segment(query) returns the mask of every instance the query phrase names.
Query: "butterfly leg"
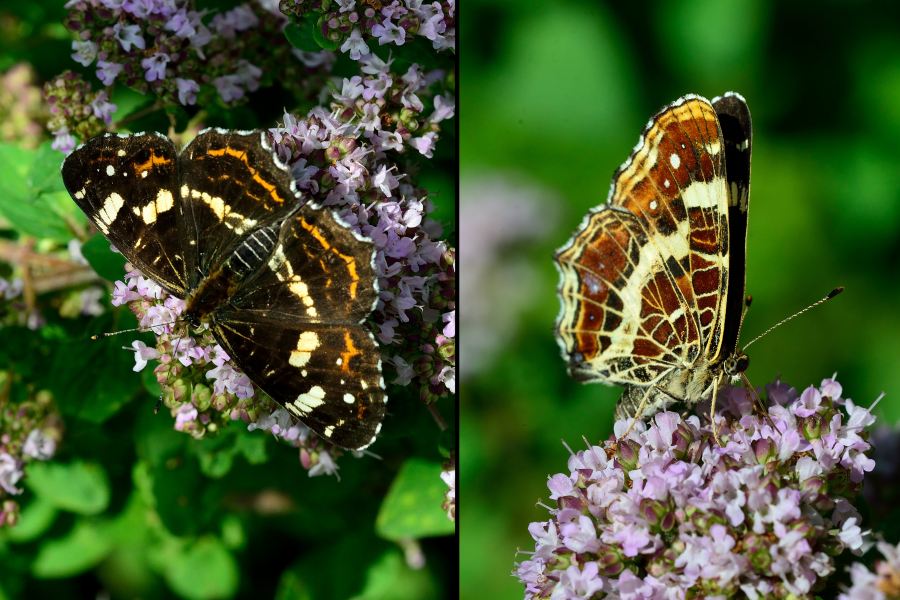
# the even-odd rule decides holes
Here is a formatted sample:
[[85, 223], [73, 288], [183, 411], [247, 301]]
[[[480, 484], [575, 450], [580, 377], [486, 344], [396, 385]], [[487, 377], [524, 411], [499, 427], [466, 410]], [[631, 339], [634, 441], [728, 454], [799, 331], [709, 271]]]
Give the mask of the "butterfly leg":
[[777, 429], [769, 414], [767, 407], [763, 404], [761, 399], [755, 388], [751, 383], [745, 373], [741, 371], [740, 377], [745, 387], [753, 398], [754, 404], [773, 429], [777, 430]]
[[621, 439], [626, 438], [641, 417], [646, 405], [651, 392], [656, 390], [655, 386], [648, 386], [643, 394], [636, 410], [632, 416], [629, 426], [620, 438]]
[[712, 393], [709, 418], [710, 416], [711, 427], [714, 439], [719, 446], [722, 446], [721, 440], [719, 439], [717, 426], [715, 418], [715, 411], [721, 376], [717, 376], [713, 381], [713, 389]]

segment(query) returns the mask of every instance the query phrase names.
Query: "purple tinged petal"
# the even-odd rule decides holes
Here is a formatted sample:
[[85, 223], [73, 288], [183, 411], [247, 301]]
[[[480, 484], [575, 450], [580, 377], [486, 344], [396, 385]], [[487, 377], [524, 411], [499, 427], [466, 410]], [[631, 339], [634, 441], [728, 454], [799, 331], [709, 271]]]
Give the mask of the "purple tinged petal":
[[361, 35], [358, 28], [354, 28], [349, 36], [340, 47], [340, 51], [344, 53], [349, 53], [351, 60], [360, 60], [362, 57], [370, 54], [370, 50]]
[[98, 60], [96, 74], [103, 84], [107, 86], [111, 86], [116, 78], [123, 69], [123, 65], [105, 60]]
[[84, 66], [88, 66], [94, 61], [97, 56], [97, 45], [93, 42], [89, 40], [77, 40], [72, 42], [72, 48], [73, 52], [72, 57], [75, 61]]
[[765, 386], [769, 400], [773, 403], [784, 406], [793, 401], [797, 396], [796, 390], [790, 386], [778, 380]]
[[135, 353], [135, 365], [133, 369], [135, 372], [139, 372], [147, 365], [148, 361], [157, 359], [160, 355], [158, 351], [154, 348], [148, 347], [144, 342], [137, 340], [132, 343], [132, 349]]
[[166, 76], [166, 68], [170, 58], [168, 54], [157, 52], [151, 56], [142, 60], [141, 65], [145, 70], [145, 80], [149, 82], [162, 81]]
[[841, 398], [842, 390], [842, 386], [833, 378], [823, 379], [820, 386], [821, 394], [832, 399], [833, 400]]
[[223, 101], [227, 103], [244, 97], [244, 91], [241, 86], [241, 79], [236, 75], [225, 75], [213, 79], [213, 83]]
[[47, 434], [44, 430], [38, 428], [32, 430], [28, 435], [23, 445], [22, 451], [25, 456], [38, 460], [48, 460], [54, 456], [57, 446], [57, 442], [55, 438]]
[[819, 390], [812, 386], [807, 387], [800, 396], [799, 402], [792, 404], [792, 413], [799, 417], [808, 417], [816, 413], [822, 400]]
[[143, 38], [140, 34], [141, 30], [138, 25], [124, 25], [118, 21], [113, 27], [114, 36], [120, 43], [125, 52], [130, 52], [132, 46], [142, 50], [145, 49], [145, 42]]
[[189, 105], [194, 105], [196, 102], [197, 94], [200, 88], [198, 83], [191, 79], [177, 78], [175, 79], [178, 95], [179, 103], [186, 106]]
[[567, 496], [575, 493], [575, 489], [570, 478], [561, 474], [557, 474], [550, 477], [548, 481], [548, 487], [551, 493], [550, 498], [555, 500], [563, 496]]
[[190, 423], [197, 419], [198, 415], [197, 409], [192, 404], [188, 403], [180, 406], [176, 412], [174, 428], [179, 431], [184, 431]]
[[424, 156], [428, 158], [432, 158], [437, 135], [435, 132], [429, 132], [423, 136], [410, 139], [410, 145]]
[[0, 487], [9, 494], [16, 495], [22, 493], [22, 489], [16, 487], [16, 483], [24, 476], [20, 463], [12, 456], [4, 451], [0, 451]]
[[55, 150], [63, 153], [67, 155], [71, 153], [75, 149], [76, 141], [74, 137], [69, 133], [68, 129], [64, 128], [53, 132], [54, 138], [51, 147]]

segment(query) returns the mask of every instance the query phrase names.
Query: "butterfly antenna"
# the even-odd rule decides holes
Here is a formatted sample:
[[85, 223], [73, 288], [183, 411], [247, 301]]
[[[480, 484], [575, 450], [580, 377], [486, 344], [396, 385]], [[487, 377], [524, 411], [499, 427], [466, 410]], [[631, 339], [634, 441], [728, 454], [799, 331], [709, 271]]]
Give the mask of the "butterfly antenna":
[[744, 350], [757, 341], [767, 335], [775, 329], [793, 319], [833, 298], [843, 292], [844, 288], [842, 286], [834, 289], [824, 297], [817, 301], [773, 325], [748, 343], [742, 347]]
[[[91, 340], [96, 341], [102, 338], [115, 336], [123, 333], [136, 332], [144, 333], [148, 332], [152, 332], [152, 327], [142, 328], [141, 326], [136, 328], [132, 328], [111, 332], [106, 332], [89, 336]], [[159, 323], [152, 326], [154, 327], [175, 324], [179, 321], [176, 320], [175, 321]]]
[[121, 330], [113, 332], [106, 332], [99, 334], [91, 335], [90, 338], [91, 340], [96, 341], [102, 338], [110, 337], [124, 333], [135, 332], [144, 332], [148, 330], [140, 328], [128, 328], [130, 329]]

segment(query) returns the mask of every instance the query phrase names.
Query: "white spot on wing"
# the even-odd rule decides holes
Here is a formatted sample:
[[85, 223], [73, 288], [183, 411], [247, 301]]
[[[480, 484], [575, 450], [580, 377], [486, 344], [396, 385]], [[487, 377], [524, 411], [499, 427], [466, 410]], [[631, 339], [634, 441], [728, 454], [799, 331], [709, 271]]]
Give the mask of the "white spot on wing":
[[142, 219], [145, 224], [149, 225], [155, 223], [157, 216], [156, 203], [152, 201], [143, 207], [142, 212]]
[[106, 172], [107, 176], [111, 176], [115, 175], [115, 168], [111, 164], [106, 166]]
[[353, 404], [355, 402], [355, 398], [352, 394], [348, 393], [345, 393], [343, 397], [344, 402], [349, 404]]
[[124, 204], [124, 198], [117, 193], [113, 192], [105, 200], [98, 214], [99, 220], [105, 225], [111, 225], [116, 218], [117, 214]]
[[727, 191], [725, 185], [725, 179], [720, 177], [708, 182], [703, 182], [695, 181], [682, 191], [682, 199], [686, 208], [714, 208], [718, 207], [720, 203], [727, 204]]
[[289, 360], [289, 364], [298, 368], [305, 366], [311, 358], [312, 354], [319, 346], [319, 336], [314, 332], [307, 331], [300, 334], [297, 344], [296, 349], [292, 351]]
[[160, 214], [170, 210], [174, 205], [174, 199], [172, 193], [166, 189], [159, 189], [155, 202], [156, 208], [156, 212]]
[[673, 169], [678, 169], [680, 165], [681, 161], [680, 156], [674, 153], [672, 153], [669, 158], [669, 161]]
[[301, 415], [306, 415], [316, 408], [324, 404], [324, 399], [326, 395], [324, 389], [320, 386], [314, 386], [307, 392], [299, 395], [292, 404], [297, 408]]

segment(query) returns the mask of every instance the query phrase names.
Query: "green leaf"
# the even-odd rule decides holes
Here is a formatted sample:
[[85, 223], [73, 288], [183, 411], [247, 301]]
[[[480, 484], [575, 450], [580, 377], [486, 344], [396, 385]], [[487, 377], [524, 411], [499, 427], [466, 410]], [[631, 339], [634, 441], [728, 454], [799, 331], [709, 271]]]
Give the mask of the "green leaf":
[[404, 464], [391, 486], [381, 506], [376, 523], [378, 534], [387, 539], [396, 540], [438, 535], [448, 535], [454, 532], [454, 523], [449, 520], [441, 507], [447, 488], [440, 477], [441, 465], [420, 459], [409, 459]]
[[392, 59], [392, 73], [405, 73], [412, 64], [418, 64], [425, 72], [438, 68], [442, 68], [446, 61], [443, 57], [434, 51], [431, 42], [423, 37], [417, 36], [412, 39], [408, 38], [402, 46], [391, 44], [382, 46], [378, 44], [370, 44], [371, 51], [384, 60]]
[[[53, 376], [45, 383], [53, 393], [63, 413], [95, 423], [102, 423], [115, 414], [142, 389], [140, 377], [133, 371], [135, 355], [122, 347], [128, 345], [130, 340], [126, 338], [103, 338], [93, 341], [86, 336], [80, 339], [73, 339], [57, 344], [49, 371]], [[130, 311], [119, 311], [96, 318], [91, 324], [94, 331], [109, 332], [134, 326], [136, 322]], [[139, 337], [136, 333], [131, 339]]]
[[207, 476], [216, 479], [223, 477], [230, 471], [233, 465], [235, 453], [233, 448], [225, 448], [218, 450], [197, 450], [197, 456], [199, 463], [201, 472]]
[[10, 144], [0, 144], [0, 164], [4, 164], [4, 173], [0, 180], [0, 213], [23, 234], [39, 238], [44, 238], [63, 243], [71, 239], [73, 234], [67, 222], [77, 218], [78, 210], [63, 188], [59, 167], [63, 156], [45, 144], [37, 150], [26, 150]]
[[34, 153], [28, 176], [28, 184], [32, 192], [38, 195], [49, 192], [64, 192], [70, 204], [72, 204], [62, 180], [60, 170], [64, 156], [58, 151], [53, 149], [48, 143], [44, 143]]
[[219, 539], [208, 536], [181, 545], [174, 559], [167, 562], [164, 574], [166, 581], [179, 596], [190, 599], [204, 600], [230, 597], [237, 591], [238, 579], [238, 570], [236, 561]]
[[[388, 548], [387, 543], [374, 538], [370, 531], [350, 528], [334, 538], [334, 543], [330, 544], [326, 542], [317, 545], [314, 552], [305, 552], [283, 573], [275, 596], [276, 600], [317, 600], [323, 598], [350, 598], [359, 593], [364, 587], [366, 565], [374, 564], [382, 553]], [[352, 557], [352, 564], [348, 564], [348, 557]], [[328, 574], [339, 574], [339, 576], [328, 576]]]
[[0, 144], [0, 164], [4, 164], [4, 172], [0, 180], [0, 202], [4, 205], [12, 198], [25, 198], [28, 193], [28, 174], [31, 166], [33, 152], [12, 144]]
[[417, 183], [427, 190], [429, 199], [433, 202], [435, 210], [428, 216], [443, 225], [445, 229], [444, 236], [452, 245], [452, 235], [455, 230], [456, 202], [455, 204], [457, 179], [449, 175], [447, 171], [433, 168], [426, 164], [418, 178]]
[[67, 535], [62, 538], [43, 542], [32, 565], [32, 571], [37, 578], [56, 578], [69, 577], [86, 571], [98, 564], [107, 554], [111, 547], [111, 542], [102, 529], [96, 524], [80, 520]]
[[369, 566], [366, 573], [366, 580], [362, 593], [356, 596], [351, 600], [416, 600], [422, 598], [433, 598], [438, 597], [438, 593], [426, 570], [413, 569], [407, 565], [402, 555], [395, 550], [383, 554], [376, 563]]
[[304, 18], [300, 23], [292, 22], [287, 25], [284, 30], [284, 34], [291, 45], [299, 50], [312, 52], [321, 50], [316, 40], [314, 32], [316, 25], [315, 19], [310, 16]]
[[20, 543], [30, 541], [35, 539], [46, 531], [54, 521], [57, 514], [57, 510], [53, 503], [43, 498], [38, 496], [24, 506], [17, 524], [8, 530], [7, 536], [10, 541]]
[[110, 281], [122, 280], [125, 272], [124, 267], [126, 260], [123, 255], [112, 251], [110, 247], [110, 243], [103, 235], [98, 233], [86, 241], [82, 246], [82, 253], [84, 257], [95, 271], [102, 277]]
[[197, 455], [202, 472], [206, 475], [213, 478], [221, 478], [231, 470], [235, 459], [242, 454], [250, 464], [260, 464], [266, 461], [267, 457], [265, 436], [258, 433], [250, 432], [237, 426], [224, 428], [219, 435], [205, 438], [194, 445], [192, 449]]
[[237, 438], [235, 446], [238, 451], [243, 454], [249, 464], [264, 464], [268, 459], [268, 454], [266, 444], [266, 438], [262, 431], [258, 432], [254, 432], [242, 431]]
[[108, 507], [110, 496], [109, 484], [105, 473], [99, 465], [77, 461], [69, 464], [55, 462], [51, 463], [34, 462], [29, 465], [26, 484], [38, 497], [59, 509], [86, 515], [98, 514]]

